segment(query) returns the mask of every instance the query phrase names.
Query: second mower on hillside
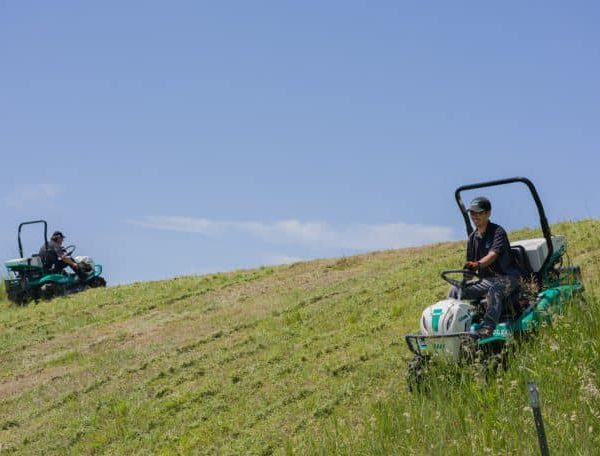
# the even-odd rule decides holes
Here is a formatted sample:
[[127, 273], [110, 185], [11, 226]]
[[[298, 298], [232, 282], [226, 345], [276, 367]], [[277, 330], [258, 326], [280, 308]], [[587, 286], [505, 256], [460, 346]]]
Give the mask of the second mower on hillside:
[[[47, 222], [43, 220], [37, 220], [21, 223], [18, 228], [18, 242], [19, 258], [7, 261], [4, 265], [8, 272], [8, 277], [4, 282], [7, 295], [10, 301], [21, 305], [33, 300], [48, 299], [58, 296], [78, 292], [90, 288], [106, 286], [106, 282], [102, 275], [102, 266], [95, 263], [92, 258], [85, 256], [72, 257], [81, 271], [80, 275], [67, 273], [63, 271], [58, 272], [50, 269], [38, 253], [28, 257], [24, 256], [21, 236], [22, 228], [29, 225], [43, 225], [44, 235], [44, 246], [48, 249]], [[72, 245], [65, 248], [66, 255], [72, 256], [76, 247]]]

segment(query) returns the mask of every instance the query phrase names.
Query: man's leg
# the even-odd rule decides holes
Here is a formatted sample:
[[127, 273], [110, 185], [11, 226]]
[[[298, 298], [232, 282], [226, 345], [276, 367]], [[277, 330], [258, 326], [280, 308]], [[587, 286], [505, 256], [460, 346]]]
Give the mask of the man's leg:
[[453, 285], [449, 288], [448, 298], [452, 298], [457, 299], [458, 297], [459, 292], [459, 288], [457, 286]]
[[487, 296], [487, 301], [486, 312], [484, 316], [482, 325], [490, 328], [494, 328], [498, 322], [502, 313], [504, 301], [505, 297], [509, 296], [515, 289], [518, 284], [518, 279], [507, 276], [495, 278], [494, 277], [492, 285], [489, 289]]
[[80, 268], [75, 268], [65, 262], [59, 260], [58, 264], [60, 268], [60, 272], [61, 272], [68, 267], [76, 274], [81, 281], [83, 281], [87, 279], [87, 273], [86, 273]]
[[87, 273], [81, 268], [73, 268], [71, 265], [71, 268], [76, 275], [77, 275], [80, 280], [81, 281], [85, 281], [87, 278]]
[[[486, 295], [493, 284], [492, 280], [486, 279], [482, 279], [482, 280], [472, 285], [469, 285], [462, 290], [462, 294], [461, 298], [467, 300], [472, 300], [479, 299]], [[459, 287], [455, 286], [451, 286], [448, 297], [458, 299], [459, 293]]]

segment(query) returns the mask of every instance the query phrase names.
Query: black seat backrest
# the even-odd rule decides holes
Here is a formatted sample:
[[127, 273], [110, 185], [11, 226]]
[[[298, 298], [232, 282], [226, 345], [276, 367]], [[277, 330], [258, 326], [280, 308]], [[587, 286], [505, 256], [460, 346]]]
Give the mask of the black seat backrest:
[[58, 262], [58, 257], [55, 251], [53, 250], [42, 247], [39, 252], [39, 256], [41, 259], [43, 265], [43, 269], [47, 271], [52, 271]]
[[526, 251], [524, 247], [519, 245], [511, 246], [511, 253], [516, 264], [520, 272], [523, 277], [530, 277], [534, 272], [531, 267]]

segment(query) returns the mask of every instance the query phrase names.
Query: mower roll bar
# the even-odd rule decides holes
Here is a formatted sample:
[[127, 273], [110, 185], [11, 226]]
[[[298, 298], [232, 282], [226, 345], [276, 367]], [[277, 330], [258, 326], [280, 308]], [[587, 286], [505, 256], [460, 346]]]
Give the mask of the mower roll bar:
[[18, 245], [20, 257], [24, 258], [23, 252], [23, 248], [21, 238], [21, 231], [23, 226], [42, 223], [44, 226], [44, 241], [46, 249], [48, 248], [47, 229], [47, 222], [44, 220], [37, 220], [33, 221], [30, 221], [19, 224], [18, 229]]
[[546, 241], [548, 249], [548, 254], [542, 266], [541, 270], [545, 269], [554, 251], [551, 238], [551, 230], [539, 195], [533, 183], [528, 179], [524, 177], [515, 177], [504, 179], [484, 182], [461, 186], [455, 190], [455, 198], [464, 219], [466, 226], [468, 236], [474, 231], [465, 205], [461, 197], [461, 192], [468, 190], [497, 186], [515, 183], [523, 183], [528, 187], [531, 193], [538, 211], [543, 235]]

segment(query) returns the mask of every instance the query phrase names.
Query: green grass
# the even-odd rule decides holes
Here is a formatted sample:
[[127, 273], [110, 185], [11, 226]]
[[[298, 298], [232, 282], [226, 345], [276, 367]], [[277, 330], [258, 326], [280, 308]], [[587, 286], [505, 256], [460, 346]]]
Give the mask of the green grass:
[[539, 385], [550, 446], [555, 454], [592, 454], [600, 447], [599, 328], [598, 272], [600, 259], [599, 221], [587, 221], [555, 225], [554, 231], [568, 235], [573, 262], [582, 264], [587, 290], [587, 306], [573, 306], [551, 327], [543, 329], [539, 338], [521, 347], [507, 372], [487, 384], [476, 369], [455, 376], [439, 369], [439, 383], [428, 396], [409, 396], [404, 380], [406, 361], [411, 357], [401, 336], [416, 329], [422, 308], [446, 294], [447, 286], [437, 277], [440, 270], [459, 265], [464, 256], [463, 242], [227, 273], [95, 290], [22, 308], [0, 303], [0, 452], [26, 454], [407, 454], [494, 454], [535, 453], [537, 444], [525, 388], [527, 379], [535, 379]]
[[7, 301], [5, 289], [3, 278], [3, 277], [0, 273], [0, 306], [5, 306], [7, 303]]
[[[476, 364], [459, 372], [444, 366], [433, 370], [430, 393], [408, 396], [402, 391], [379, 400], [363, 417], [362, 432], [356, 433], [356, 425], [348, 425], [342, 417], [324, 434], [313, 440], [312, 453], [348, 455], [365, 454], [438, 454], [442, 455], [489, 454], [539, 454], [538, 443], [527, 393], [527, 381], [534, 380], [540, 391], [548, 443], [552, 454], [586, 455], [599, 454], [600, 442], [600, 292], [598, 273], [600, 266], [600, 225], [596, 220], [555, 226], [554, 231], [569, 236], [572, 259], [584, 268], [585, 302], [572, 302], [563, 315], [557, 317], [551, 326], [542, 328], [539, 337], [515, 347], [508, 370], [499, 372], [490, 379]], [[531, 234], [525, 231], [513, 237], [522, 237]]]

